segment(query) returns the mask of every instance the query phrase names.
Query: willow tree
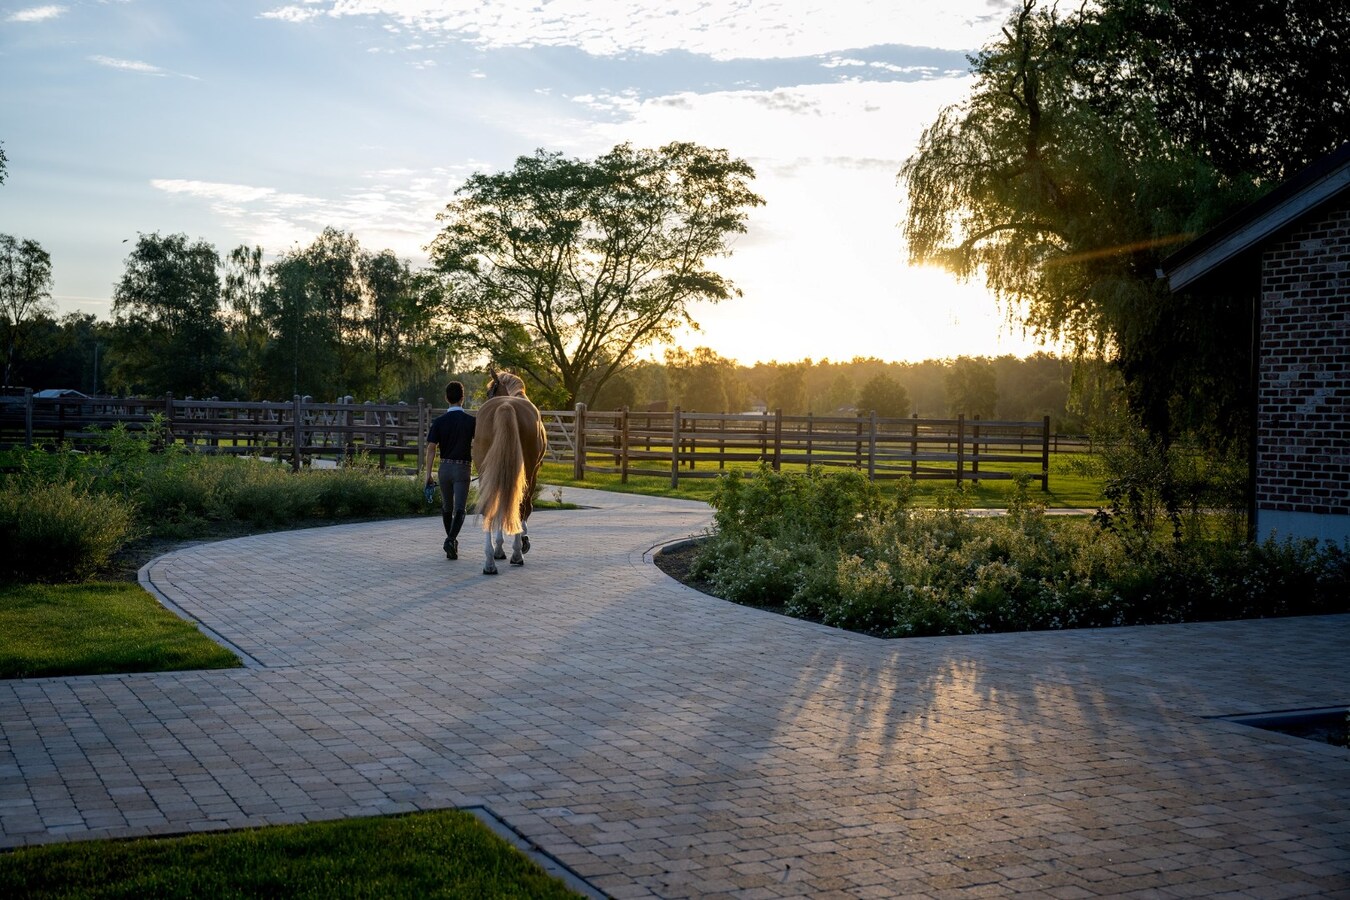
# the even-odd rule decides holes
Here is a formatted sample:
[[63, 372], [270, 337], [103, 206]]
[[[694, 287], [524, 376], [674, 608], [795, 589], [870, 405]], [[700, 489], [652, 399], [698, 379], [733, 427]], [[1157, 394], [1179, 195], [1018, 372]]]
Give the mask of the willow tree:
[[669, 338], [679, 326], [694, 324], [689, 308], [696, 302], [717, 302], [740, 295], [734, 284], [709, 266], [711, 260], [731, 254], [731, 236], [744, 232], [749, 209], [764, 202], [749, 188], [755, 174], [747, 163], [722, 151], [689, 143], [672, 143], [654, 150], [623, 144], [593, 160], [572, 159], [544, 150], [519, 158], [509, 171], [472, 176], [438, 219], [446, 223], [429, 248], [434, 264], [455, 283], [453, 311], [468, 340], [499, 362], [520, 368], [561, 400], [592, 399], [615, 374], [632, 364], [638, 348]]
[[[1170, 297], [1156, 275], [1162, 257], [1272, 185], [1272, 179], [1333, 148], [1346, 132], [1347, 0], [1302, 5], [1295, 0], [1174, 0], [1101, 0], [1063, 16], [1033, 0], [1025, 0], [997, 39], [972, 60], [974, 84], [967, 99], [941, 111], [899, 173], [908, 193], [904, 230], [911, 262], [942, 265], [962, 277], [980, 276], [1034, 334], [1064, 340], [1082, 353], [1111, 358], [1122, 371], [1133, 407], [1147, 426], [1165, 437], [1181, 427], [1206, 426], [1215, 434], [1234, 434], [1242, 425], [1250, 326], [1246, 298], [1240, 296]], [[1245, 145], [1214, 120], [1236, 123], [1274, 115], [1278, 121], [1323, 122], [1283, 139], [1263, 124]], [[1285, 56], [1278, 67], [1263, 45], [1274, 42]], [[1325, 80], [1312, 86], [1300, 67], [1313, 67]], [[1246, 28], [1253, 14], [1267, 27]]]

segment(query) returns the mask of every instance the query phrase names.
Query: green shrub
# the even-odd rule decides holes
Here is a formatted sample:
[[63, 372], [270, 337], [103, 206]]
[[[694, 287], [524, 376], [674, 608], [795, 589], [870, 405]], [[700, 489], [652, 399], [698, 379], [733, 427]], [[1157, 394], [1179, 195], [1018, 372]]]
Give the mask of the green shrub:
[[238, 460], [244, 466], [228, 497], [231, 518], [257, 526], [274, 526], [311, 518], [318, 512], [321, 484], [307, 473], [296, 475], [283, 464]]
[[73, 581], [86, 578], [107, 565], [115, 553], [136, 534], [133, 506], [121, 498], [93, 493], [76, 484], [68, 482], [49, 483], [11, 479], [0, 485], [0, 544], [5, 550], [0, 568], [0, 579], [34, 581]]
[[[154, 423], [141, 434], [120, 424], [102, 435], [99, 444], [91, 452], [24, 450], [9, 451], [8, 460], [16, 471], [0, 480], [7, 499], [2, 533], [7, 553], [4, 578], [67, 580], [85, 577], [105, 567], [113, 554], [137, 532], [182, 539], [194, 537], [233, 522], [264, 528], [286, 526], [308, 521], [423, 514], [436, 511], [424, 503], [420, 484], [415, 479], [387, 474], [366, 457], [355, 457], [340, 469], [293, 472], [285, 463], [194, 453], [165, 441], [162, 426]], [[18, 550], [21, 540], [49, 550], [34, 553]]]
[[769, 607], [839, 627], [885, 636], [931, 635], [1193, 621], [1350, 610], [1350, 554], [1343, 548], [1309, 541], [1251, 544], [1227, 537], [1228, 529], [1185, 528], [1161, 533], [1145, 499], [1124, 518], [1051, 520], [1031, 497], [1024, 479], [1013, 492], [1007, 516], [989, 519], [970, 515], [962, 491], [947, 489], [937, 510], [911, 510], [905, 485], [889, 499], [855, 475], [788, 475], [765, 472], [754, 483], [730, 476], [714, 491], [715, 524], [696, 561], [694, 572], [727, 599]]
[[424, 506], [422, 485], [414, 479], [388, 477], [369, 456], [359, 455], [347, 460], [343, 466], [331, 471], [311, 471], [307, 476], [318, 481], [318, 505], [321, 515], [328, 518], [406, 515], [420, 512]]
[[136, 498], [144, 514], [154, 520], [194, 520], [219, 521], [229, 518], [231, 506], [230, 500], [243, 474], [239, 461], [225, 457], [214, 457], [192, 454], [182, 454], [160, 463], [142, 479]]

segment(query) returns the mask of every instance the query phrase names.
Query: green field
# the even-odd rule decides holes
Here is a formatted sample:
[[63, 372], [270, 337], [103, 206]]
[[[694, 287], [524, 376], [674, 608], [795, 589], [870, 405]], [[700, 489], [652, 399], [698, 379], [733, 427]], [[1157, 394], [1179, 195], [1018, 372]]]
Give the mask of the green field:
[[[706, 501], [710, 499], [716, 486], [716, 474], [733, 468], [750, 474], [758, 469], [758, 463], [729, 464], [725, 470], [717, 470], [715, 462], [706, 467], [696, 467], [692, 478], [688, 469], [682, 469], [678, 488], [672, 488], [669, 476], [631, 475], [625, 485], [616, 473], [588, 472], [580, 482], [573, 477], [573, 464], [546, 462], [539, 477], [542, 482], [551, 485], [579, 487], [655, 496], [667, 496]], [[1101, 477], [1082, 474], [1074, 461], [1076, 456], [1051, 457], [1050, 491], [1040, 492], [1038, 479], [1032, 482], [1032, 498], [1042, 500], [1048, 508], [1095, 509], [1103, 503]], [[1005, 508], [1016, 484], [1012, 479], [985, 480], [975, 483], [966, 480], [963, 487], [962, 503], [976, 509]], [[914, 502], [915, 506], [933, 506], [956, 486], [954, 480], [922, 480], [915, 483]], [[1039, 465], [1031, 463], [1000, 464], [1000, 471], [1021, 472], [1039, 479]], [[805, 471], [805, 465], [789, 464], [782, 467], [783, 472]], [[881, 481], [882, 491], [893, 482]]]

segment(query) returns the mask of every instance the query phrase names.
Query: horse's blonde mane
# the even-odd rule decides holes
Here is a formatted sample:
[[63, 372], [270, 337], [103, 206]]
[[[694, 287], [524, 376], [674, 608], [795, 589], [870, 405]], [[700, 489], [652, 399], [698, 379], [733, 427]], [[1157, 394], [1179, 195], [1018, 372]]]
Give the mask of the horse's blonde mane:
[[519, 376], [507, 371], [496, 372], [494, 378], [504, 391], [498, 396], [526, 396], [525, 382]]

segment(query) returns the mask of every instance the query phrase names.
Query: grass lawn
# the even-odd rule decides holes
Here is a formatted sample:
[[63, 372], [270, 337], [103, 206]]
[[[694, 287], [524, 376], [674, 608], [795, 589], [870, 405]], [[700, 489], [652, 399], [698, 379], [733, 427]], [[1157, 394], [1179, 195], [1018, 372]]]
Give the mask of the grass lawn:
[[327, 898], [573, 898], [577, 896], [467, 812], [450, 810], [397, 816], [365, 818], [181, 837], [71, 843], [22, 849], [0, 855], [0, 896], [30, 898], [233, 898], [256, 897]]
[[55, 676], [239, 667], [236, 656], [205, 637], [194, 625], [175, 616], [137, 584], [126, 582], [92, 582], [72, 585], [17, 584], [0, 586], [0, 678]]
[[[588, 472], [582, 481], [574, 480], [572, 463], [555, 463], [545, 461], [538, 480], [548, 485], [596, 489], [653, 496], [665, 496], [704, 501], [710, 500], [716, 485], [716, 478], [708, 477], [689, 478], [682, 472], [678, 488], [671, 489], [669, 476], [630, 476], [626, 484], [621, 484], [619, 474]], [[1050, 508], [1095, 508], [1103, 504], [1101, 477], [1082, 475], [1071, 462], [1071, 457], [1051, 457], [1050, 491], [1042, 494], [1038, 482], [1032, 481], [1031, 492], [1033, 499], [1040, 499]], [[966, 482], [965, 504], [972, 508], [1004, 508], [1014, 488], [1013, 480], [982, 480], [977, 486]], [[938, 480], [922, 480], [915, 483], [914, 506], [936, 506], [942, 493], [954, 488], [954, 481]], [[1030, 475], [1033, 466], [1029, 464], [1003, 464], [1006, 469], [1024, 469]], [[785, 465], [783, 471], [804, 471], [804, 465]], [[718, 470], [710, 467], [694, 471], [711, 473]], [[740, 466], [743, 471], [754, 472], [755, 466]], [[890, 482], [882, 481], [883, 492]]]

